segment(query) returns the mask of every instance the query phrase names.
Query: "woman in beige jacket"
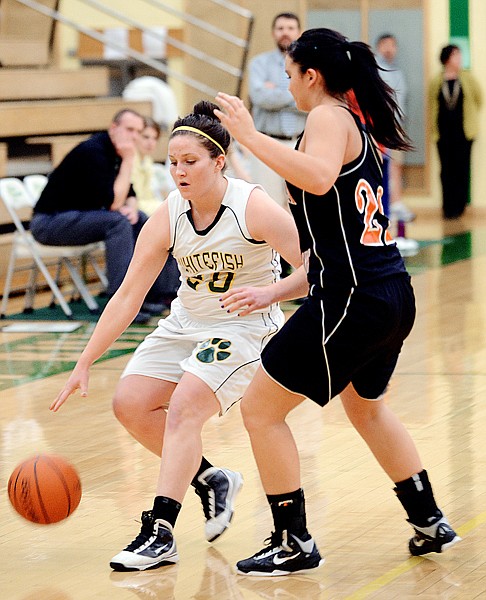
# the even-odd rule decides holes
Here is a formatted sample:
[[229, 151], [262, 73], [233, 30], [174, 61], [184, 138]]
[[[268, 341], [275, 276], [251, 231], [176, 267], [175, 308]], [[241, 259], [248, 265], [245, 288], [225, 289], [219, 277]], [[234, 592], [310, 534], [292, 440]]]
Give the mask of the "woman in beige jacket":
[[429, 93], [430, 119], [433, 138], [437, 144], [441, 166], [442, 202], [443, 215], [445, 219], [456, 219], [462, 215], [468, 201], [471, 148], [478, 131], [478, 113], [482, 100], [479, 84], [471, 73], [462, 69], [462, 58], [460, 48], [455, 45], [448, 45], [443, 48], [440, 54], [440, 60], [444, 69], [430, 82]]

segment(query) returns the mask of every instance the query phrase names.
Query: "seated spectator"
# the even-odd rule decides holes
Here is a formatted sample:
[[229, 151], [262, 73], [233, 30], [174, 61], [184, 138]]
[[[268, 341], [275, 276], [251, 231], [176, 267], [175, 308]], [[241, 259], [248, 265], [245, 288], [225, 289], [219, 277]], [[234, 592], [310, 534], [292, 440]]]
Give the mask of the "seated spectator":
[[[124, 109], [114, 116], [108, 130], [94, 135], [74, 148], [53, 171], [35, 207], [31, 225], [31, 233], [39, 243], [57, 246], [80, 245], [101, 241], [105, 243], [106, 274], [108, 281], [107, 293], [110, 298], [119, 287], [125, 275], [133, 253], [135, 242], [142, 227], [149, 217], [138, 209], [131, 182], [136, 149], [136, 141], [143, 129], [144, 124], [143, 117], [131, 109]], [[148, 321], [152, 314], [159, 314], [165, 308], [164, 301], [167, 292], [164, 280], [165, 276], [162, 272], [154, 282], [135, 321], [140, 323]]]
[[[173, 188], [169, 183], [167, 175], [164, 178], [156, 176], [155, 166], [153, 157], [161, 132], [161, 128], [154, 120], [149, 117], [144, 117], [144, 127], [136, 143], [137, 150], [135, 156], [132, 174], [132, 184], [136, 194], [139, 209], [148, 215], [152, 215]], [[168, 171], [161, 165], [161, 170], [165, 175]]]

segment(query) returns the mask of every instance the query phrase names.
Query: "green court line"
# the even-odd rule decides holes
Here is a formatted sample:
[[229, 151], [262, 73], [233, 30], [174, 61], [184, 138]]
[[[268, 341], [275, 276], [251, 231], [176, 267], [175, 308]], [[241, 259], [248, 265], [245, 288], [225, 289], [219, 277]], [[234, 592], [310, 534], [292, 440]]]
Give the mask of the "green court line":
[[405, 263], [410, 274], [413, 275], [421, 273], [431, 269], [436, 269], [457, 262], [470, 259], [474, 256], [482, 256], [486, 255], [486, 230], [478, 230], [474, 232], [468, 231], [436, 239], [419, 241], [419, 251], [415, 256], [405, 257]]
[[[410, 557], [410, 558], [381, 576], [345, 598], [344, 600], [362, 600], [389, 584], [405, 573], [411, 570], [422, 561], [427, 559], [423, 557]], [[483, 512], [460, 527], [456, 529], [459, 536], [464, 537], [469, 533], [475, 529], [486, 523], [486, 512]]]
[[[54, 375], [72, 370], [89, 337], [85, 331], [88, 326], [84, 325], [79, 331], [70, 333], [42, 334], [34, 335], [0, 344], [0, 391]], [[132, 353], [145, 337], [154, 328], [150, 327], [138, 327], [134, 330], [128, 329], [97, 362], [102, 362], [120, 356]]]
[[[54, 375], [72, 370], [92, 331], [95, 323], [86, 323], [81, 329], [68, 334], [38, 334], [14, 341], [0, 344], [0, 391]], [[420, 248], [417, 256], [405, 258], [407, 268], [412, 276], [431, 269], [437, 269], [461, 260], [467, 260], [472, 257], [474, 248], [474, 256], [486, 255], [486, 230], [474, 230], [434, 240], [424, 240], [419, 242]], [[143, 339], [155, 327], [147, 326], [138, 326], [129, 328], [99, 361], [104, 361], [133, 352]], [[39, 319], [39, 314], [53, 315], [52, 309], [37, 309], [31, 317], [19, 314], [14, 317], [27, 321]], [[282, 303], [283, 311], [296, 310], [296, 303]], [[72, 303], [78, 311], [83, 309], [82, 303]], [[66, 318], [62, 313], [58, 318]]]

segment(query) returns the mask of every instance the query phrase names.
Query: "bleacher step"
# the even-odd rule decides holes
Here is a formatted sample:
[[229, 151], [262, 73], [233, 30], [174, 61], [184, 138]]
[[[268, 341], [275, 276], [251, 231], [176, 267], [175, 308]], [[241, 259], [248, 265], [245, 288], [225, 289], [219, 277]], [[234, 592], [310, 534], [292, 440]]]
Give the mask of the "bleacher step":
[[148, 101], [129, 101], [119, 97], [108, 97], [104, 98], [94, 98], [35, 101], [0, 102], [0, 138], [40, 135], [62, 134], [101, 131], [107, 128], [114, 114], [123, 108], [130, 107], [144, 115], [150, 116], [152, 112], [152, 103]]
[[0, 101], [43, 99], [98, 97], [109, 96], [109, 71], [107, 67], [85, 67], [81, 69], [72, 70], [55, 68], [41, 69], [30, 69], [8, 68], [0, 69]]

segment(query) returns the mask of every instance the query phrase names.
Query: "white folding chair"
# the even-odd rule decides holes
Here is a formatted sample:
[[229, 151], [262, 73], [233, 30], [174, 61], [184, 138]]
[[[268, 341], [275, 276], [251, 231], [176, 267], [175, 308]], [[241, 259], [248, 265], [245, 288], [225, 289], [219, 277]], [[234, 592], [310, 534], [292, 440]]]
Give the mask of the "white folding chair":
[[[35, 205], [48, 181], [48, 177], [43, 174], [32, 174], [24, 177], [23, 179], [23, 183], [32, 200], [32, 205]], [[56, 266], [56, 272], [55, 281], [59, 286], [59, 282], [63, 264], [62, 258], [60, 258]], [[38, 269], [33, 269], [32, 272], [33, 277], [36, 278]], [[51, 302], [51, 306], [55, 304], [55, 295], [53, 294]], [[34, 289], [35, 283], [33, 283], [29, 288], [29, 293]], [[27, 296], [33, 298], [32, 293]]]
[[[28, 175], [23, 178], [23, 183], [31, 198], [32, 206], [37, 202], [48, 180], [47, 176], [43, 174], [31, 174], [33, 175]], [[32, 291], [35, 290], [37, 273], [38, 269], [33, 267], [32, 272], [32, 277], [31, 284], [28, 289], [26, 300], [29, 298], [33, 301], [34, 296]], [[56, 271], [55, 282], [59, 285], [63, 262], [60, 257], [56, 266]], [[51, 301], [51, 306], [55, 305], [55, 296], [53, 293]], [[24, 308], [25, 313], [28, 309]]]
[[[48, 266], [56, 265], [65, 266], [77, 291], [92, 312], [99, 312], [99, 306], [90, 293], [77, 267], [81, 263], [91, 263], [104, 288], [108, 285], [105, 274], [99, 266], [93, 254], [105, 248], [102, 242], [78, 246], [50, 246], [39, 244], [25, 228], [22, 222], [21, 212], [28, 208], [29, 218], [35, 202], [22, 182], [16, 178], [10, 177], [0, 179], [0, 196], [16, 228], [12, 244], [12, 249], [7, 271], [0, 313], [1, 318], [5, 317], [14, 272], [27, 269], [31, 270], [30, 282], [26, 290], [24, 312], [31, 312], [37, 287], [37, 271], [41, 272], [62, 309], [68, 318], [72, 318], [72, 311], [60, 290], [58, 278], [59, 272], [54, 280], [49, 271]], [[16, 267], [17, 259], [29, 259], [33, 261], [27, 266]]]
[[34, 203], [38, 200], [48, 180], [48, 176], [41, 174], [32, 174], [24, 177], [23, 182]]

